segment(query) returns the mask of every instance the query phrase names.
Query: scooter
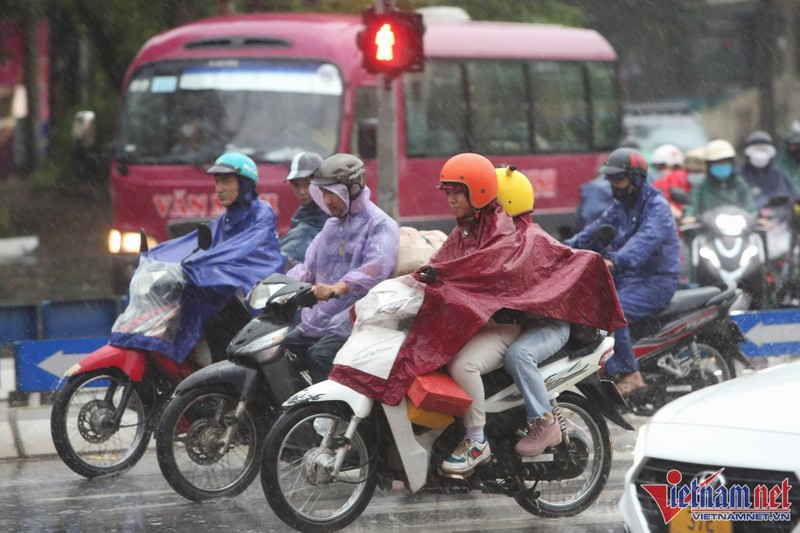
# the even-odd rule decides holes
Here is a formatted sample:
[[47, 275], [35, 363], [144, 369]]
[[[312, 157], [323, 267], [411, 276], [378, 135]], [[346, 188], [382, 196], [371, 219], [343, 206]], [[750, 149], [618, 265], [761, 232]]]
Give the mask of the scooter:
[[[576, 344], [573, 338], [562, 351], [547, 360], [541, 367], [562, 432], [562, 443], [533, 458], [522, 458], [513, 449], [520, 436], [531, 430], [522, 398], [511, 377], [502, 368], [484, 376], [487, 418], [486, 433], [492, 444], [493, 458], [477, 466], [469, 476], [446, 475], [438, 467], [463, 437], [463, 427], [455, 423], [434, 428], [412, 423], [408, 415], [409, 403], [406, 397], [397, 405], [382, 404], [342, 384], [330, 380], [318, 383], [292, 396], [284, 403], [285, 411], [269, 430], [263, 452], [261, 481], [269, 506], [283, 522], [302, 532], [336, 531], [356, 520], [368, 505], [377, 485], [387, 489], [399, 480], [413, 493], [422, 490], [447, 494], [470, 491], [511, 496], [526, 511], [540, 517], [556, 517], [577, 515], [593, 503], [603, 489], [609, 474], [613, 454], [606, 419], [632, 431], [618, 410], [625, 404], [613, 384], [599, 378], [598, 372], [603, 361], [613, 353], [614, 339], [601, 333], [587, 344]], [[355, 332], [337, 355], [337, 361], [351, 353], [377, 357], [391, 345], [399, 349], [398, 333], [385, 343], [377, 329], [365, 328], [363, 336]], [[398, 316], [393, 301], [387, 314]]]
[[[659, 313], [630, 325], [634, 353], [646, 387], [627, 396], [626, 401], [631, 411], [643, 416], [649, 416], [670, 401], [691, 392], [735, 377], [734, 361], [738, 361], [747, 368], [753, 367], [741, 351], [739, 342], [746, 341], [738, 326], [729, 316], [732, 305], [741, 299], [741, 290], [733, 287], [709, 286], [676, 291], [669, 305]], [[600, 253], [614, 240], [615, 230], [611, 225], [603, 225], [597, 229], [593, 242]]]
[[189, 500], [198, 501], [237, 495], [247, 488], [258, 473], [262, 447], [267, 430], [278, 414], [283, 401], [312, 383], [310, 376], [283, 344], [298, 308], [314, 306], [317, 302], [309, 284], [296, 281], [282, 274], [273, 274], [253, 288], [247, 298], [250, 307], [263, 311], [243, 328], [230, 343], [227, 350], [228, 360], [221, 361], [197, 371], [179, 384], [161, 417], [156, 436], [158, 462], [164, 476], [174, 490]]
[[689, 243], [691, 264], [694, 280], [701, 286], [723, 285], [736, 286], [743, 290], [744, 298], [737, 302], [736, 309], [743, 310], [764, 306], [766, 295], [766, 281], [765, 266], [767, 259], [765, 244], [766, 229], [759, 225], [755, 216], [736, 206], [729, 205], [716, 208], [701, 215], [698, 222], [683, 225], [679, 228]]
[[[55, 394], [51, 416], [51, 434], [57, 453], [69, 468], [87, 478], [121, 472], [133, 466], [144, 454], [160, 414], [177, 383], [194, 372], [197, 368], [187, 360], [180, 364], [159, 353], [120, 347], [109, 344], [86, 356], [65, 372], [61, 385]], [[114, 325], [113, 331], [136, 331], [157, 337], [174, 335], [180, 313], [179, 299], [185, 283], [180, 264], [157, 261], [143, 258], [132, 279], [129, 306]], [[212, 236], [208, 225], [198, 227], [198, 247], [188, 256], [211, 247]], [[140, 252], [147, 252], [147, 237], [142, 230]]]

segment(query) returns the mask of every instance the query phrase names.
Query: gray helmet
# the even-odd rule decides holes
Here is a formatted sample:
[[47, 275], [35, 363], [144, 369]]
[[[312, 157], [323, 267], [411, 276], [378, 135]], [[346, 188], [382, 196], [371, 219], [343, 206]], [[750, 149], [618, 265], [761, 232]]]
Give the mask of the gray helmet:
[[312, 184], [324, 187], [325, 185], [340, 184], [347, 186], [350, 197], [352, 198], [358, 195], [365, 186], [365, 170], [363, 161], [354, 155], [342, 153], [337, 153], [325, 159], [320, 166], [311, 180]]
[[745, 142], [745, 146], [749, 146], [755, 144], [763, 144], [774, 145], [773, 139], [770, 134], [762, 130], [756, 130], [750, 134], [747, 138]]
[[309, 178], [315, 173], [322, 163], [323, 159], [319, 154], [311, 152], [299, 152], [293, 159], [290, 165], [290, 171], [286, 178], [286, 181], [302, 178]]

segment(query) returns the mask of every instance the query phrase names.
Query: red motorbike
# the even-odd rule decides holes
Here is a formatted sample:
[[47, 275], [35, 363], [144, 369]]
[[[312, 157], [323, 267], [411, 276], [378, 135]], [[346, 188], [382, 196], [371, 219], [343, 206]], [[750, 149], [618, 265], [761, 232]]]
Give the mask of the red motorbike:
[[[149, 351], [125, 348], [109, 344], [86, 356], [64, 374], [65, 383], [56, 391], [51, 416], [51, 435], [58, 454], [68, 467], [77, 473], [88, 478], [121, 472], [133, 466], [143, 455], [163, 409], [177, 384], [198, 368], [188, 360], [178, 363], [161, 354]], [[180, 296], [185, 283], [180, 263], [167, 263], [143, 257], [131, 281], [130, 304], [114, 325], [114, 331], [142, 333], [155, 337], [166, 337], [176, 334], [180, 315]], [[208, 226], [198, 228], [198, 246], [192, 253], [210, 248], [212, 236]], [[147, 240], [142, 231], [142, 252], [147, 250]]]

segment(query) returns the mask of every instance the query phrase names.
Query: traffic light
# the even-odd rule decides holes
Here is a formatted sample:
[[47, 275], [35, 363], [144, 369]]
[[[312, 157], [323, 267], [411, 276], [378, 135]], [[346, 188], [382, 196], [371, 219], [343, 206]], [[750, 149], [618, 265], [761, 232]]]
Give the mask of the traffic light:
[[368, 72], [375, 74], [381, 73], [395, 76], [403, 72], [422, 71], [424, 64], [423, 37], [424, 29], [422, 15], [415, 13], [408, 13], [393, 9], [379, 14], [371, 7], [363, 12], [364, 30], [358, 33], [357, 43], [363, 54], [362, 65]]

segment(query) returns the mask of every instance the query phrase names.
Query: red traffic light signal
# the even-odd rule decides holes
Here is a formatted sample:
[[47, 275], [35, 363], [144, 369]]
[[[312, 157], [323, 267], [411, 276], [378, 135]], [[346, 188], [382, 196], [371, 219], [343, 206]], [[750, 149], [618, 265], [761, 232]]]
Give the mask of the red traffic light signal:
[[358, 35], [358, 46], [363, 51], [362, 65], [368, 72], [396, 75], [402, 72], [423, 70], [424, 62], [423, 39], [424, 27], [421, 15], [416, 13], [408, 13], [397, 10], [393, 10], [378, 14], [371, 8], [364, 11], [363, 16], [364, 29]]

